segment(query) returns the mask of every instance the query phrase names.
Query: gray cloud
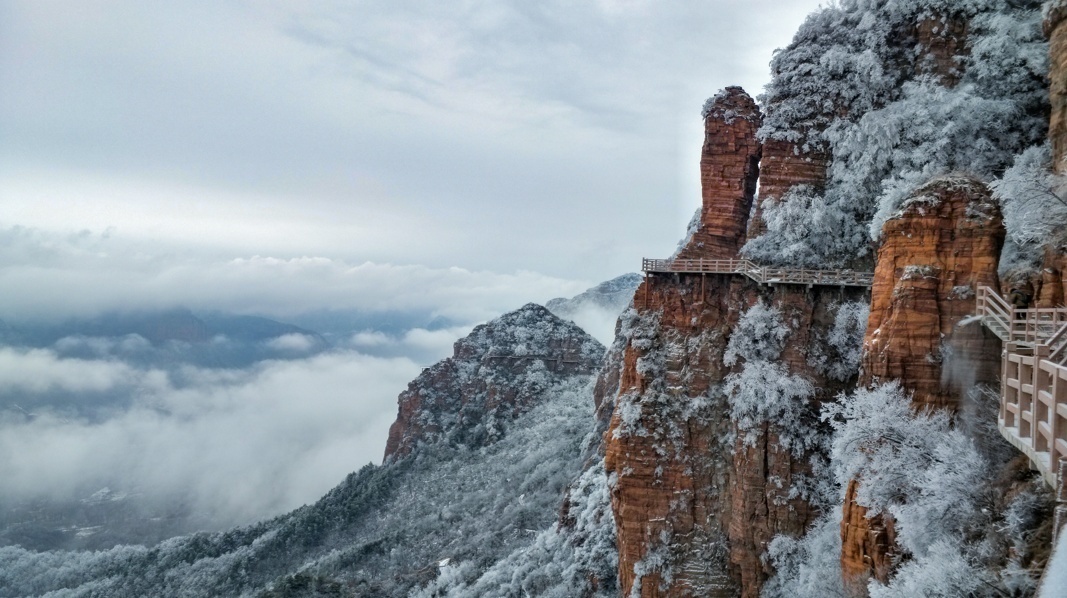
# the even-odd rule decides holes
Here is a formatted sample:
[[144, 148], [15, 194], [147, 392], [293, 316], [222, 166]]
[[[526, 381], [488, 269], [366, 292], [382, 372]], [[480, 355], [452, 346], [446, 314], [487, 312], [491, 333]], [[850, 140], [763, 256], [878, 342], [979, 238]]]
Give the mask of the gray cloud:
[[784, 3], [767, 0], [692, 2], [334, 2], [146, 6], [123, 0], [64, 3], [37, 0], [5, 3], [0, 50], [0, 174], [6, 222], [63, 230], [116, 228], [126, 235], [223, 248], [240, 255], [327, 255], [337, 258], [501, 270], [526, 269], [598, 280], [631, 268], [641, 254], [669, 251], [695, 203], [700, 102], [726, 84], [742, 83], [754, 92], [768, 78], [766, 62], [818, 0]]
[[41, 393], [56, 390], [70, 392], [100, 392], [109, 391], [129, 380], [134, 370], [119, 362], [76, 359], [60, 359], [54, 352], [46, 350], [22, 350], [0, 347], [0, 392], [21, 391], [35, 393]]
[[[135, 370], [114, 362], [61, 359], [47, 351], [16, 352], [4, 350], [0, 352], [0, 389], [16, 385], [44, 391], [53, 385], [134, 388], [136, 396], [133, 404], [101, 420], [87, 421], [38, 410], [30, 417], [0, 416], [0, 470], [0, 501], [48, 496], [57, 497], [104, 486], [138, 492], [156, 501], [189, 500], [198, 511], [209, 513], [224, 523], [245, 522], [279, 513], [314, 500], [362, 464], [380, 460], [386, 432], [395, 415], [396, 395], [420, 369], [407, 358], [375, 358], [350, 352], [328, 353], [304, 360], [264, 363], [245, 371], [188, 368], [183, 374], [185, 385], [176, 387], [164, 372]], [[28, 384], [30, 375], [40, 381]]]
[[19, 291], [0, 294], [0, 319], [62, 319], [66, 317], [91, 315], [111, 310], [159, 309], [180, 306], [283, 317], [318, 309], [358, 309], [372, 311], [419, 310], [471, 323], [483, 321], [531, 301], [545, 301], [553, 297], [573, 295], [588, 286], [587, 282], [559, 279], [528, 271], [500, 274], [486, 271], [366, 262], [354, 263], [323, 257], [272, 258], [259, 256], [236, 258], [193, 252], [176, 255], [168, 244], [128, 241], [117, 235], [84, 233], [62, 235], [24, 228], [0, 230], [0, 287]]

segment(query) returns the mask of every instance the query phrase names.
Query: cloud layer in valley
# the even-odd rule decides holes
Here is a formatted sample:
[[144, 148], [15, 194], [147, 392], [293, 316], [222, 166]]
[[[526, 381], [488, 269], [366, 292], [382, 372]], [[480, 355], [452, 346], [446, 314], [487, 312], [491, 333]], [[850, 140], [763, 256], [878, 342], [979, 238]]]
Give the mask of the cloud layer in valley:
[[0, 410], [0, 476], [0, 501], [85, 495], [105, 486], [164, 502], [187, 501], [196, 510], [226, 524], [252, 521], [313, 501], [362, 464], [380, 461], [385, 434], [395, 415], [397, 394], [421, 369], [408, 358], [376, 358], [349, 351], [327, 352], [308, 359], [264, 362], [245, 370], [213, 370], [187, 367], [175, 378], [160, 370], [140, 370], [115, 361], [61, 358], [51, 351], [2, 349], [0, 353], [0, 392], [63, 390], [133, 396], [129, 404], [107, 410], [102, 417], [82, 418], [44, 406]]

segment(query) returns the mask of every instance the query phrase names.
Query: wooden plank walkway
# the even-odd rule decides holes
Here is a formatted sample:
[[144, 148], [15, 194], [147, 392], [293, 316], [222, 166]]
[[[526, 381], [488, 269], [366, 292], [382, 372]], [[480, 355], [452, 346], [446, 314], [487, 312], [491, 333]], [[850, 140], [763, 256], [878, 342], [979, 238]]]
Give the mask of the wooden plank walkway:
[[1067, 352], [1067, 308], [1047, 309], [1016, 309], [991, 288], [982, 285], [977, 292], [977, 313], [983, 324], [1003, 341], [1000, 409], [998, 427], [1005, 438], [1028, 457], [1034, 466], [1054, 489], [1058, 489], [1067, 470]]
[[873, 282], [873, 273], [848, 270], [827, 270], [776, 268], [759, 265], [749, 260], [741, 259], [654, 259], [644, 258], [642, 262], [642, 270], [647, 275], [653, 273], [737, 274], [746, 276], [760, 284], [782, 284], [816, 286], [851, 286], [870, 287]]

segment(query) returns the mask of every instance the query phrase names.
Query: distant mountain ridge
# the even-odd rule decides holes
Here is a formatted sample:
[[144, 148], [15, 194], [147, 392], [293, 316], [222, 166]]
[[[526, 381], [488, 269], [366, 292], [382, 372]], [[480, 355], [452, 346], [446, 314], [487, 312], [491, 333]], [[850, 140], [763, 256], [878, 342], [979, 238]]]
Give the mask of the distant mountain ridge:
[[637, 273], [628, 273], [599, 284], [571, 298], [556, 298], [548, 301], [544, 306], [551, 312], [564, 319], [570, 319], [581, 310], [589, 308], [596, 308], [621, 313], [630, 302], [636, 289], [642, 281], [642, 276]]
[[113, 312], [90, 318], [71, 319], [58, 324], [7, 324], [2, 331], [8, 343], [32, 346], [48, 346], [63, 338], [74, 336], [97, 337], [120, 337], [135, 334], [156, 345], [172, 341], [191, 343], [208, 343], [220, 335], [236, 340], [252, 342], [267, 340], [287, 334], [302, 334], [324, 340], [318, 332], [258, 316], [236, 315], [214, 312], [199, 315], [185, 308], [147, 311]]
[[[582, 473], [583, 452], [594, 426], [591, 386], [606, 349], [576, 325], [558, 318], [541, 306], [529, 304], [481, 326], [456, 343], [453, 356], [428, 369], [401, 395], [396, 440], [384, 465], [366, 465], [314, 504], [265, 522], [217, 533], [202, 533], [170, 539], [154, 547], [122, 546], [99, 552], [32, 552], [16, 547], [0, 547], [0, 596], [37, 595], [60, 589], [65, 596], [408, 596], [445, 575], [454, 582], [476, 579], [480, 571], [504, 566], [509, 578], [527, 587], [558, 586], [565, 597], [590, 583], [582, 569], [525, 583], [520, 570], [535, 542], [555, 541], [560, 550], [574, 550], [554, 526], [565, 491]], [[568, 509], [586, 514], [580, 525], [613, 534], [603, 469], [586, 474]], [[614, 570], [611, 543], [599, 542], [595, 561], [607, 572]]]

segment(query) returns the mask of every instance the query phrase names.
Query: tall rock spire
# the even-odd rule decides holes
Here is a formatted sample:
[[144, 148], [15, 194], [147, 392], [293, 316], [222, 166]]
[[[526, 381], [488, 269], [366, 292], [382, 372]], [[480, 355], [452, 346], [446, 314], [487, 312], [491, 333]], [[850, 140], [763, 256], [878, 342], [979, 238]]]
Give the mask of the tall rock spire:
[[745, 233], [757, 186], [761, 148], [755, 134], [762, 122], [761, 112], [753, 99], [741, 87], [728, 87], [709, 99], [704, 108], [705, 135], [700, 164], [702, 195], [702, 207], [700, 225], [687, 246], [679, 254], [680, 258], [733, 259], [745, 240]]

